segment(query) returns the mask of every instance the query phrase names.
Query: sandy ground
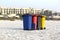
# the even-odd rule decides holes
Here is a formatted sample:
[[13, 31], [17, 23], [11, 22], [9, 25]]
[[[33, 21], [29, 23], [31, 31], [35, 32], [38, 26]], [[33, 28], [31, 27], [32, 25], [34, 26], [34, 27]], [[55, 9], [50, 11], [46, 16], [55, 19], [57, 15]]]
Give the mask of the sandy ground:
[[45, 25], [46, 27], [46, 29], [44, 30], [39, 30], [25, 31], [23, 29], [23, 21], [19, 20], [13, 21], [4, 20], [6, 21], [2, 20], [0, 20], [0, 40], [60, 40], [60, 21], [46, 21]]

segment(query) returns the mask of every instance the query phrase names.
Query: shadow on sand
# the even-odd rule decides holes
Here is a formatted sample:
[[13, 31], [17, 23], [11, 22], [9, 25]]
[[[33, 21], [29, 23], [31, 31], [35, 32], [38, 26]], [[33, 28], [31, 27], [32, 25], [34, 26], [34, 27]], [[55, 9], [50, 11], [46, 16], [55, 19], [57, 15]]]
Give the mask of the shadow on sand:
[[5, 31], [5, 29], [10, 30], [23, 30], [23, 28], [0, 28], [0, 29], [4, 29]]
[[34, 31], [32, 30], [25, 30], [22, 28], [8, 28], [4, 27], [6, 28], [0, 28], [0, 30], [19, 30], [30, 31]]

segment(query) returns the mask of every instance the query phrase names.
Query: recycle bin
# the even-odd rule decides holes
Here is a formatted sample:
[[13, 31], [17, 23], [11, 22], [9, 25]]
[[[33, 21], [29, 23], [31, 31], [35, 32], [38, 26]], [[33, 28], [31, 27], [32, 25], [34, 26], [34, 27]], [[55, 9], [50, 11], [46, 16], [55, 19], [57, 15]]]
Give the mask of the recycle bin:
[[41, 18], [41, 29], [45, 29], [45, 22], [46, 16], [42, 15]]
[[37, 23], [38, 21], [37, 22], [38, 17], [38, 15], [36, 14], [32, 16], [32, 22], [34, 25], [34, 29], [38, 29], [38, 27]]
[[23, 17], [23, 27], [24, 25], [23, 29], [26, 30], [32, 30], [33, 29], [32, 24], [32, 15], [28, 14], [24, 14]]
[[41, 29], [41, 16], [39, 14], [38, 19], [38, 29]]

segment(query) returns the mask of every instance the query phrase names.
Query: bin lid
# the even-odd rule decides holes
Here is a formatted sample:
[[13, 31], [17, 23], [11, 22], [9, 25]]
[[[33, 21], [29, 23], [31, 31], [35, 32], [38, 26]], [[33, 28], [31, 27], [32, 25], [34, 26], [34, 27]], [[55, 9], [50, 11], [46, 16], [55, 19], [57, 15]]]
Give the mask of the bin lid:
[[38, 16], [38, 14], [34, 14], [33, 16]]
[[30, 14], [23, 14], [25, 15], [21, 15], [24, 16], [33, 16]]
[[42, 15], [42, 17], [47, 17], [44, 15]]

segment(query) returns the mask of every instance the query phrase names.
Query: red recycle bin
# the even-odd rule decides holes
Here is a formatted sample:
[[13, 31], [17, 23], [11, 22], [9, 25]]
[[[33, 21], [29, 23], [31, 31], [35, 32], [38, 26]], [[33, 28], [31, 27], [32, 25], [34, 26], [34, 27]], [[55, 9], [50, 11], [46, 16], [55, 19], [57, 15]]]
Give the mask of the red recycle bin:
[[38, 21], [38, 15], [36, 14], [35, 13], [32, 17], [32, 23], [34, 24], [34, 28], [35, 30], [38, 29], [38, 23], [37, 25]]

